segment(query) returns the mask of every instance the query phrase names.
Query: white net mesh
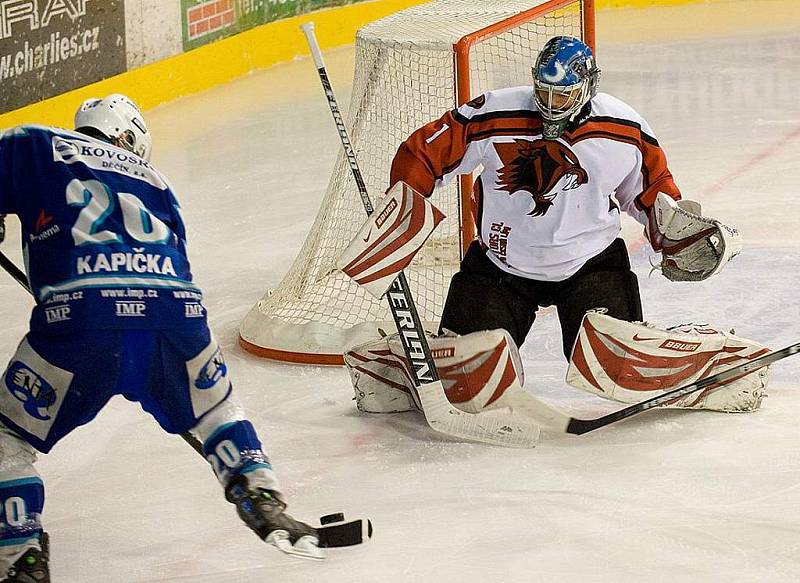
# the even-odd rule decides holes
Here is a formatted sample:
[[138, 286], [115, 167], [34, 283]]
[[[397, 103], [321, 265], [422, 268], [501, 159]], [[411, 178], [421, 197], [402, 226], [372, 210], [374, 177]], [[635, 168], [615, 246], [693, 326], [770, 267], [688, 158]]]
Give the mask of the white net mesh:
[[[532, 65], [541, 46], [555, 34], [582, 36], [582, 0], [553, 2], [540, 0], [438, 0], [393, 14], [363, 28], [357, 33], [355, 78], [348, 118], [349, 133], [369, 193], [375, 205], [388, 186], [390, 164], [400, 143], [416, 129], [457, 106], [454, 44], [464, 37], [539, 6], [562, 5], [473, 45], [469, 54], [471, 97], [492, 89], [530, 83]], [[246, 346], [269, 356], [293, 360], [292, 353], [340, 355], [346, 347], [377, 337], [377, 327], [393, 328], [387, 304], [370, 296], [335, 268], [335, 261], [367, 218], [347, 161], [342, 151], [338, 159], [321, 209], [298, 257], [278, 288], [265, 295], [244, 319], [240, 332]], [[459, 187], [455, 183], [434, 192], [431, 201], [448, 216], [405, 272], [421, 317], [434, 331], [440, 316], [450, 277], [457, 270], [460, 257], [461, 212], [459, 206]]]

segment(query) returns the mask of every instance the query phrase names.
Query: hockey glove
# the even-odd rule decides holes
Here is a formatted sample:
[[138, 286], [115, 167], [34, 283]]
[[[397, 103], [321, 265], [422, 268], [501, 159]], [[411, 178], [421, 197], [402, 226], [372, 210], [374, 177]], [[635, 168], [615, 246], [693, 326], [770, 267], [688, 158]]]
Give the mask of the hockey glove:
[[236, 506], [238, 515], [261, 539], [288, 554], [306, 558], [323, 559], [324, 555], [318, 547], [319, 543], [316, 529], [307, 524], [296, 520], [284, 512], [286, 505], [269, 490], [249, 486], [246, 477], [238, 476], [231, 481], [226, 489], [226, 498]]
[[[651, 241], [655, 250], [662, 251], [662, 260], [658, 267], [666, 278], [672, 281], [701, 281], [721, 271], [725, 264], [738, 254], [742, 247], [741, 235], [736, 229], [723, 224], [720, 221], [702, 216], [699, 203], [686, 200], [676, 201], [663, 193], [659, 193], [652, 212], [654, 216], [649, 227]], [[658, 232], [653, 232], [653, 221]]]

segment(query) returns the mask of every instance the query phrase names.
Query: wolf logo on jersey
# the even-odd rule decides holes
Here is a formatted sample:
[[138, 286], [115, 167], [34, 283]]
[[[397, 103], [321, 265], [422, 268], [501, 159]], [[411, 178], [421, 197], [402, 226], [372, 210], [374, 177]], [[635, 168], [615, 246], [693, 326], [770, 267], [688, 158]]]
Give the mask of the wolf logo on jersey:
[[547, 213], [558, 193], [553, 191], [557, 184], [565, 177], [571, 177], [563, 187], [562, 191], [575, 189], [588, 182], [587, 172], [582, 168], [576, 155], [564, 144], [559, 141], [515, 139], [512, 143], [493, 143], [494, 148], [504, 165], [498, 172], [499, 189], [512, 194], [519, 191], [525, 191], [530, 193], [535, 203], [534, 209], [527, 214], [534, 216], [542, 216]]

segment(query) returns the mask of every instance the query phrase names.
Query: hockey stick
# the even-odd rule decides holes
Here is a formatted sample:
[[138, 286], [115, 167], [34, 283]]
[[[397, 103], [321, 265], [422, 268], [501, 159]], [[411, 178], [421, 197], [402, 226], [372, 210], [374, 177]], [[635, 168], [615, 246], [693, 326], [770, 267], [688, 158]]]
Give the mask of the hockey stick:
[[29, 284], [27, 277], [1, 250], [0, 253], [0, 264], [7, 272], [14, 279], [30, 293], [32, 293]]
[[[466, 413], [454, 407], [447, 399], [428, 345], [427, 339], [404, 272], [400, 272], [386, 294], [390, 310], [399, 334], [426, 421], [431, 428], [442, 433], [461, 438], [514, 447], [532, 447], [538, 439], [539, 425], [529, 420], [513, 415], [482, 415]], [[371, 215], [374, 211], [362, 174], [325, 67], [320, 48], [315, 36], [313, 22], [300, 25], [305, 35], [343, 147], [367, 215]]]
[[[356, 519], [345, 523], [344, 513], [334, 513], [320, 517], [321, 527], [314, 527], [317, 532], [320, 547], [327, 548], [350, 546], [360, 544], [371, 538], [373, 529], [370, 519]], [[32, 291], [27, 276], [0, 250], [0, 266], [27, 291], [32, 295]], [[179, 436], [205, 460], [202, 443], [188, 431]]]

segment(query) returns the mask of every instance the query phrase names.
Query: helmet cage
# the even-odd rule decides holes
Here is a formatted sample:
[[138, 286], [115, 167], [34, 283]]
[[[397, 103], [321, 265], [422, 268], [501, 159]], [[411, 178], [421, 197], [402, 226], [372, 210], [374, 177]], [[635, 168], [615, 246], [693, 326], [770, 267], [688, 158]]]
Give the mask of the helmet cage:
[[566, 36], [558, 36], [550, 39], [539, 53], [532, 71], [534, 86], [534, 99], [544, 121], [562, 126], [569, 122], [596, 93], [601, 70], [596, 66], [592, 50], [578, 38]]
[[596, 83], [592, 83], [593, 78], [586, 78], [578, 83], [565, 86], [555, 85], [543, 82], [534, 77], [534, 96], [536, 104], [543, 118], [549, 121], [559, 121], [570, 118], [581, 109], [593, 94], [593, 87], [596, 87]]

